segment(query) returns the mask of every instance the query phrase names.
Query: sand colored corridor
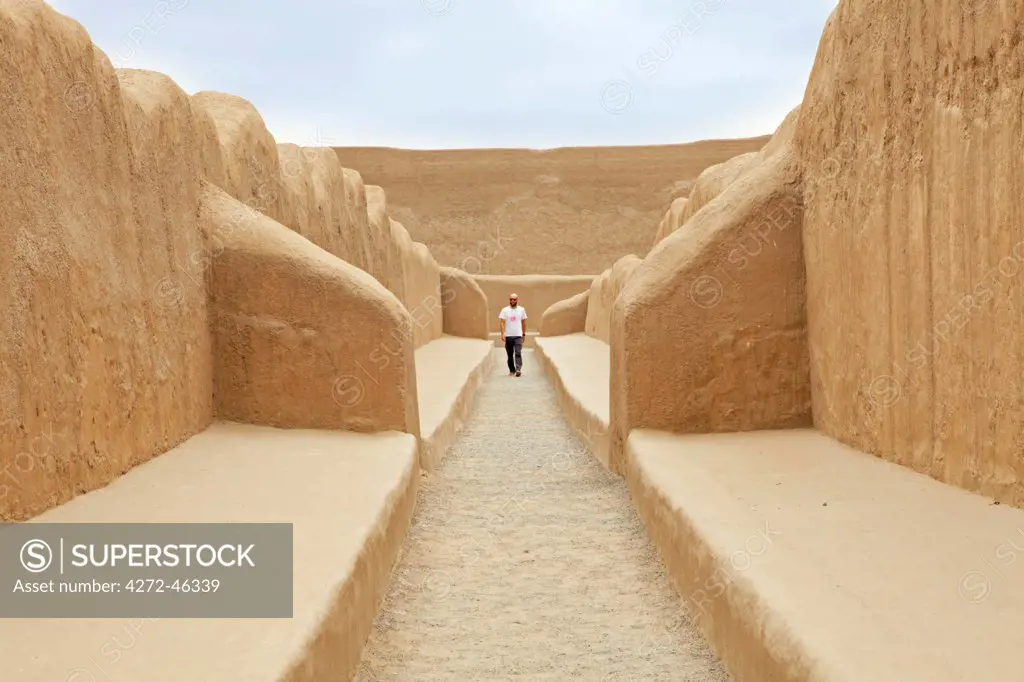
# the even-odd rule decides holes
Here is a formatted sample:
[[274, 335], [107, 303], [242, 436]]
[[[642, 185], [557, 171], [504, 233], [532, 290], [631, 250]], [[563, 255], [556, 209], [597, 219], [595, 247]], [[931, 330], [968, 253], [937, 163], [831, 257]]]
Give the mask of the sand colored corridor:
[[572, 435], [561, 417], [555, 394], [537, 363], [534, 350], [524, 349], [524, 376], [508, 378], [502, 349], [498, 354], [466, 424], [440, 467], [422, 480], [414, 519], [385, 601], [363, 655], [358, 682], [450, 680], [581, 680], [602, 682], [644, 680], [709, 682], [729, 679], [691, 623], [633, 509], [623, 480], [605, 471]]

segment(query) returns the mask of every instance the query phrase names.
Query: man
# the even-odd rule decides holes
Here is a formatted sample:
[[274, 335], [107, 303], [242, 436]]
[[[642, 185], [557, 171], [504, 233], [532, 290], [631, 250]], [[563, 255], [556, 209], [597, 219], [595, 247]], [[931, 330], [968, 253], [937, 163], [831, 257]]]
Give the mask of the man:
[[501, 337], [506, 349], [509, 376], [521, 377], [522, 359], [522, 346], [526, 331], [526, 324], [527, 314], [524, 308], [518, 306], [518, 296], [515, 292], [509, 296], [509, 305], [503, 308], [499, 315]]

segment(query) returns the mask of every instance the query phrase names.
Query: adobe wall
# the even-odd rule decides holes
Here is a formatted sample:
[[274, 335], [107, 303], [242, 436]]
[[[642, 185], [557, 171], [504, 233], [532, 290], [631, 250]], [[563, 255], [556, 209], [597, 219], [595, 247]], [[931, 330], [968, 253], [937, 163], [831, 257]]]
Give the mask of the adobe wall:
[[443, 308], [443, 333], [448, 335], [472, 338], [488, 339], [490, 330], [487, 299], [483, 291], [472, 277], [460, 270], [443, 266], [440, 270], [441, 276], [441, 300]]
[[340, 429], [365, 432], [395, 430], [419, 435], [412, 320], [400, 301], [369, 274], [337, 258], [259, 212], [252, 211], [216, 187], [207, 184], [203, 196], [201, 223], [211, 246], [211, 325], [215, 354], [216, 415], [221, 419], [286, 428]]
[[586, 334], [609, 344], [610, 339], [610, 322], [614, 303], [633, 273], [642, 261], [635, 255], [631, 254], [621, 257], [613, 266], [595, 279], [589, 291], [587, 312], [584, 329]]
[[683, 214], [690, 199], [682, 197], [673, 200], [660, 223], [653, 242], [655, 245], [670, 234], [679, 228], [683, 223]]
[[715, 140], [664, 146], [571, 148], [546, 150], [508, 149], [441, 150], [427, 151], [375, 148], [335, 148], [343, 164], [360, 172], [367, 183], [387, 188], [393, 218], [405, 225], [413, 239], [428, 245], [440, 265], [459, 268], [473, 275], [600, 273], [626, 253], [646, 254], [652, 244], [649, 226], [656, 225], [673, 198], [686, 195], [690, 185], [704, 169], [740, 154], [758, 150], [768, 137], [741, 140]]
[[[347, 168], [342, 168], [346, 219], [345, 221], [348, 230], [358, 235], [365, 235], [361, 238], [366, 254], [366, 263], [363, 269], [387, 287], [387, 281], [393, 249], [390, 231], [378, 223], [370, 223], [366, 189], [361, 176], [357, 171]], [[325, 154], [331, 154], [329, 150], [324, 150]]]
[[[395, 429], [419, 435], [413, 348], [441, 336], [439, 274], [428, 255], [417, 250], [406, 235], [387, 233], [402, 255], [402, 296], [393, 295], [367, 271], [388, 262], [386, 254], [376, 254], [360, 176], [344, 170], [331, 148], [277, 146], [257, 111], [245, 99], [202, 92], [194, 97], [209, 113], [219, 131], [230, 131], [231, 138], [220, 142], [228, 178], [248, 178], [232, 191], [207, 193], [203, 225], [211, 253], [216, 402], [216, 416], [237, 421], [295, 428], [330, 428], [363, 431]], [[264, 212], [253, 214], [242, 201], [247, 197], [251, 207], [274, 206], [288, 222], [281, 225]], [[422, 314], [436, 300], [436, 321]], [[308, 238], [295, 240], [285, 226]]]
[[625, 437], [635, 428], [649, 428], [681, 433], [754, 430], [805, 426], [811, 423], [809, 374], [804, 299], [804, 271], [801, 235], [802, 198], [798, 157], [792, 140], [798, 115], [794, 111], [755, 161], [681, 228], [659, 243], [633, 272], [614, 305], [611, 323], [611, 467], [624, 474]]
[[381, 187], [366, 188], [359, 173], [342, 167], [333, 149], [324, 147], [301, 147], [276, 144], [258, 112], [244, 99], [220, 93], [205, 92], [192, 96], [198, 106], [206, 112], [217, 129], [229, 187], [225, 189], [230, 196], [265, 213], [304, 236], [322, 249], [375, 277], [401, 301], [414, 319], [414, 339], [417, 347], [440, 337], [443, 333], [439, 267], [425, 246], [414, 243], [404, 228], [387, 217], [387, 200]]
[[415, 346], [419, 347], [443, 335], [443, 314], [440, 269], [424, 245], [413, 242], [403, 225], [383, 215], [381, 211], [387, 200], [376, 187], [370, 194], [371, 204], [380, 221], [387, 219], [388, 228], [394, 247], [390, 280], [398, 291], [397, 295], [413, 318]]
[[[720, 194], [747, 170], [759, 163], [763, 156], [761, 152], [748, 152], [706, 168], [694, 182], [687, 197], [678, 197], [672, 200], [660, 222], [653, 243], [657, 244], [677, 230]], [[614, 301], [641, 260], [634, 253], [618, 259], [615, 264], [593, 280], [586, 312], [585, 332], [595, 338], [609, 343], [610, 333], [609, 324]], [[579, 307], [579, 301], [573, 297], [575, 307]]]
[[537, 331], [544, 313], [553, 304], [589, 289], [594, 279], [594, 275], [528, 275], [512, 276], [476, 275], [475, 279], [487, 297], [489, 310], [488, 314], [490, 329], [494, 332], [498, 331], [498, 315], [503, 307], [507, 306], [509, 293], [517, 293], [520, 298], [520, 305], [524, 307], [530, 317], [527, 323], [527, 331]]
[[375, 202], [368, 201], [367, 190], [358, 172], [342, 167], [333, 149], [325, 147], [302, 147], [292, 144], [276, 144], [256, 109], [242, 98], [215, 92], [201, 92], [193, 96], [194, 107], [212, 125], [221, 153], [212, 161], [223, 164], [224, 189], [231, 196], [259, 210], [302, 235], [325, 250], [372, 275], [398, 295], [404, 285], [396, 282], [394, 259], [399, 258], [390, 228], [386, 223], [387, 204], [381, 189], [376, 187]]
[[196, 132], [202, 175], [205, 180], [219, 187], [224, 187], [228, 186], [227, 167], [216, 124], [213, 118], [202, 103], [194, 97], [190, 97], [189, 102]]
[[1024, 230], [1022, 144], [1022, 34], [1024, 3], [929, 3], [926, 14], [921, 3], [885, 3], [878, 0], [842, 1], [827, 25], [806, 94], [798, 137], [806, 184], [805, 239], [808, 291], [807, 305], [815, 426], [836, 439], [945, 481], [1019, 506], [1024, 504], [1024, 395], [1019, 388], [1024, 362], [1020, 309], [1024, 308]]
[[392, 260], [396, 251], [386, 213], [386, 199], [382, 188], [374, 187], [374, 202], [368, 202], [367, 191], [358, 172], [341, 167], [331, 148], [302, 147], [292, 144], [277, 144], [284, 204], [291, 207], [292, 222], [288, 226], [325, 250], [372, 275], [391, 290], [401, 292], [404, 285], [397, 286], [392, 269]]
[[702, 172], [695, 182], [685, 204], [679, 207], [679, 216], [676, 221], [677, 227], [686, 223], [705, 206], [712, 201], [719, 195], [747, 170], [759, 162], [761, 155], [756, 152], [748, 152], [734, 157], [708, 168]]
[[239, 201], [264, 213], [275, 220], [290, 227], [295, 223], [294, 208], [289, 199], [291, 195], [283, 191], [277, 146], [259, 113], [251, 103], [237, 96], [218, 92], [203, 91], [192, 96], [193, 103], [205, 111], [215, 126], [224, 163], [226, 179], [223, 189]]
[[409, 267], [407, 282], [407, 299], [406, 306], [413, 320], [417, 347], [439, 338], [443, 335], [443, 314], [440, 273], [440, 269], [427, 247], [423, 243], [413, 242], [411, 251], [407, 256]]
[[[336, 248], [332, 253], [353, 266], [369, 272], [374, 259], [367, 219], [358, 220], [356, 216], [356, 206], [349, 206], [351, 189], [347, 187], [344, 169], [331, 148], [304, 148], [305, 153], [309, 155], [317, 209], [323, 217], [326, 230], [332, 235]], [[353, 194], [352, 201], [359, 201], [359, 197]]]
[[544, 312], [539, 331], [542, 336], [559, 336], [585, 332], [588, 313], [588, 307], [590, 291], [588, 290], [553, 304]]
[[384, 190], [380, 186], [366, 185], [364, 191], [367, 210], [368, 229], [373, 233], [381, 235], [378, 239], [383, 241], [386, 246], [385, 250], [380, 259], [379, 273], [375, 276], [395, 295], [404, 300], [404, 272], [401, 251], [392, 227], [392, 221], [388, 215], [387, 200]]
[[212, 419], [211, 363], [204, 279], [184, 277], [203, 245], [197, 225], [201, 165], [199, 136], [188, 97], [165, 76], [134, 71], [117, 73], [79, 25], [38, 2], [18, 2], [0, 7], [0, 104], [7, 152], [0, 164], [0, 204], [5, 221], [0, 233], [0, 492], [0, 521], [22, 520], [108, 482], [130, 468], [174, 446], [206, 427]]
[[[96, 488], [206, 428], [215, 416], [263, 424], [359, 430], [397, 429], [418, 435], [412, 320], [400, 301], [372, 277], [299, 236], [303, 232], [379, 271], [381, 237], [371, 232], [359, 175], [341, 168], [332, 149], [308, 151], [276, 144], [253, 106], [238, 97], [208, 92], [188, 97], [165, 75], [133, 70], [115, 71], [79, 24], [35, 0], [0, 4], [0, 48], [5, 54], [0, 103], [10, 154], [0, 164], [0, 203], [8, 228], [0, 233], [0, 354], [0, 520], [23, 520]], [[440, 290], [436, 265], [420, 249], [416, 291]], [[440, 335], [440, 318], [425, 334]], [[289, 163], [300, 153], [309, 163]]]
[[328, 222], [321, 214], [319, 205], [320, 193], [314, 183], [312, 157], [308, 150], [293, 144], [278, 144], [277, 148], [282, 180], [282, 192], [286, 197], [285, 201], [292, 207], [292, 222], [287, 226], [326, 251], [334, 253], [339, 249], [338, 236], [329, 231]]

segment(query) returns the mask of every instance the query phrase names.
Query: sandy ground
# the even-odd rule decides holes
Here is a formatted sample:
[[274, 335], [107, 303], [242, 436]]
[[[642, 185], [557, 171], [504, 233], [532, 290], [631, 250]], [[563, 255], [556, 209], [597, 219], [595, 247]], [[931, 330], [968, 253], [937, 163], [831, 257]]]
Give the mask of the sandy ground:
[[729, 679], [690, 622], [632, 508], [624, 482], [604, 471], [573, 437], [558, 413], [555, 395], [529, 349], [524, 349], [524, 376], [508, 378], [502, 349], [495, 350], [501, 357], [481, 391], [468, 422], [438, 471], [424, 477], [416, 513], [392, 586], [365, 651], [357, 682], [445, 680], [590, 680], [603, 682], [645, 680], [724, 682]]

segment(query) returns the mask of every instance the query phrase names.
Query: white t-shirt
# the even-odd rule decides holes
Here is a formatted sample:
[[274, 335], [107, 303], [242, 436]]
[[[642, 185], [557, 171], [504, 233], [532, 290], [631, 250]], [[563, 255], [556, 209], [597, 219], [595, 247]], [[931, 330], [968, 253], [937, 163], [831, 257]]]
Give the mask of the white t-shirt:
[[521, 305], [514, 308], [507, 306], [502, 309], [498, 318], [505, 321], [505, 333], [506, 337], [519, 337], [523, 336], [522, 320], [528, 319], [526, 311]]

